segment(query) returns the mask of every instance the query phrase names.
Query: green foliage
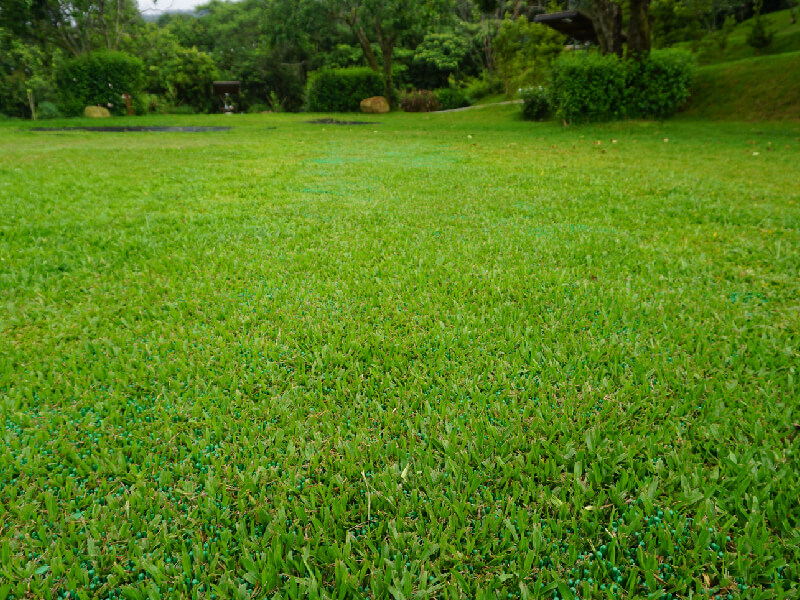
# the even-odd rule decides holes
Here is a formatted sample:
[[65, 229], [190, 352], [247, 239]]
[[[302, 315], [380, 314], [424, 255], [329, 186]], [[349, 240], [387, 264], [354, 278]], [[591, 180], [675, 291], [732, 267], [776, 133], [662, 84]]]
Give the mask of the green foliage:
[[167, 101], [155, 94], [141, 93], [134, 98], [134, 106], [136, 114], [162, 113]]
[[271, 106], [268, 104], [254, 104], [249, 106], [247, 112], [252, 114], [255, 113], [259, 113], [268, 112], [272, 110]]
[[[796, 600], [800, 592], [800, 453], [798, 364], [800, 231], [798, 124], [685, 121], [580, 126], [522, 122], [514, 105], [452, 114], [357, 116], [380, 125], [341, 127], [308, 125], [309, 115], [151, 116], [147, 125], [236, 125], [228, 132], [132, 134], [32, 133], [19, 121], [0, 124], [0, 528], [0, 595], [22, 600], [88, 600], [403, 600], [550, 600], [558, 598], [653, 600]], [[131, 124], [117, 117], [101, 124]]]
[[746, 39], [748, 45], [756, 50], [756, 55], [760, 51], [767, 48], [772, 45], [776, 32], [769, 28], [770, 22], [760, 14], [760, 3], [758, 3], [758, 9], [755, 16], [749, 33]]
[[673, 115], [687, 102], [690, 97], [697, 66], [695, 57], [687, 51], [667, 49], [652, 51], [646, 60], [638, 62], [627, 62], [626, 115], [632, 117], [664, 119]]
[[144, 64], [144, 75], [143, 88], [146, 92], [163, 97], [166, 103], [174, 106], [189, 105], [201, 111], [211, 111], [218, 102], [211, 94], [212, 82], [219, 76], [214, 62], [210, 55], [193, 47], [183, 47], [170, 29], [160, 28], [150, 24], [137, 29], [136, 35], [127, 40], [125, 48], [129, 53], [141, 58]]
[[[329, 51], [325, 53], [323, 59], [324, 61], [323, 68], [331, 69], [355, 67], [360, 67], [364, 66], [364, 56], [361, 48], [349, 44], [339, 43]], [[374, 44], [373, 51], [377, 56], [380, 51], [378, 46]]]
[[[416, 0], [412, 2], [405, 0], [325, 0], [321, 3], [317, 2], [310, 3], [318, 12], [321, 4], [333, 18], [347, 27], [353, 36], [353, 41], [358, 40], [364, 52], [365, 61], [371, 68], [382, 71], [385, 89], [383, 95], [393, 99], [395, 93], [394, 74], [394, 51], [403, 39], [422, 39], [425, 35], [446, 24], [452, 20], [452, 0]], [[373, 44], [377, 44], [380, 50], [379, 56], [370, 50]]]
[[492, 47], [497, 67], [496, 71], [503, 82], [506, 96], [510, 98], [518, 88], [527, 87], [543, 82], [547, 78], [552, 62], [562, 51], [565, 38], [553, 29], [540, 24], [530, 22], [522, 16], [515, 19], [508, 18], [504, 20], [492, 42]]
[[415, 85], [426, 87], [445, 87], [450, 76], [458, 76], [462, 67], [469, 55], [471, 47], [471, 40], [465, 36], [452, 33], [431, 33], [426, 35], [422, 42], [415, 50], [413, 61], [414, 66], [413, 81]]
[[58, 87], [61, 94], [61, 107], [67, 115], [80, 115], [87, 105], [98, 105], [106, 107], [114, 114], [125, 114], [126, 109], [122, 94], [127, 93], [135, 98], [142, 90], [144, 66], [140, 59], [123, 52], [99, 51], [69, 59], [64, 62], [57, 74]]
[[38, 119], [54, 119], [59, 118], [63, 116], [54, 102], [44, 101], [39, 103], [36, 109]]
[[471, 105], [465, 94], [462, 90], [454, 88], [443, 88], [434, 91], [441, 110], [453, 109], [465, 107]]
[[[724, 21], [719, 29], [709, 33], [699, 43], [677, 44], [676, 47], [692, 49], [697, 52], [700, 64], [716, 64], [744, 59], [767, 54], [773, 55], [800, 51], [800, 28], [792, 24], [790, 10], [782, 10], [769, 13], [763, 18], [767, 20], [766, 27], [768, 31], [774, 33], [772, 43], [768, 46], [757, 51], [748, 44], [747, 40], [759, 15], [734, 25], [728, 34], [725, 34], [726, 25]], [[732, 19], [728, 19], [728, 24], [732, 23]]]
[[609, 120], [625, 117], [636, 117], [664, 119], [674, 114], [689, 98], [697, 62], [689, 52], [677, 50], [655, 50], [643, 61], [629, 61], [613, 55], [602, 56], [596, 53], [586, 52], [564, 54], [553, 64], [551, 92], [552, 104], [558, 117], [568, 122], [596, 121]]
[[611, 54], [605, 56], [592, 52], [573, 52], [563, 54], [553, 62], [551, 76], [551, 88], [553, 106], [557, 117], [568, 122], [577, 122], [609, 120], [622, 117], [626, 114], [625, 108], [627, 77], [626, 66], [627, 62]]
[[466, 97], [471, 104], [473, 104], [486, 97], [492, 95], [502, 93], [504, 89], [504, 85], [501, 79], [489, 71], [483, 71], [480, 76], [474, 77], [466, 80], [463, 85], [463, 90]]
[[522, 115], [525, 120], [542, 121], [548, 119], [552, 114], [552, 104], [549, 91], [546, 87], [538, 86], [539, 87], [523, 89], [521, 95], [523, 102]]
[[379, 74], [367, 67], [356, 67], [340, 69], [323, 69], [311, 74], [307, 85], [306, 96], [306, 107], [309, 112], [355, 112], [360, 110], [360, 102], [364, 99], [383, 94], [384, 88], [383, 78]]
[[428, 90], [412, 90], [403, 93], [400, 102], [401, 109], [405, 112], [430, 112], [439, 110], [442, 108], [436, 93]]
[[189, 105], [167, 105], [163, 107], [162, 112], [166, 114], [185, 115], [191, 115], [197, 113], [193, 106]]
[[30, 117], [30, 104], [28, 96], [29, 90], [33, 95], [35, 103], [55, 99], [56, 93], [50, 63], [46, 54], [41, 48], [33, 44], [23, 42], [8, 31], [0, 28], [0, 113], [17, 117]]
[[726, 18], [741, 12], [746, 5], [738, 0], [655, 0], [651, 3], [650, 10], [654, 48], [666, 47], [679, 42], [690, 41], [694, 51], [706, 44], [716, 46], [721, 42], [719, 33], [724, 30]]

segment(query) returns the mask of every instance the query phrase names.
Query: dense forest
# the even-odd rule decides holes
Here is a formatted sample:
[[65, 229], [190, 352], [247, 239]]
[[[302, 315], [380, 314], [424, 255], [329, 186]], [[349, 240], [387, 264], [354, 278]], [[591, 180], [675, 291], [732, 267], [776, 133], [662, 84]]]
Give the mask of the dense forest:
[[[597, 23], [605, 13], [616, 15], [631, 40], [646, 35], [645, 50], [691, 41], [698, 52], [709, 43], [722, 43], [730, 26], [754, 14], [794, 6], [797, 0], [715, 0], [581, 0], [567, 4], [498, 0], [244, 0], [237, 2], [212, 1], [191, 13], [165, 13], [156, 19], [143, 17], [134, 0], [0, 0], [0, 115], [29, 118], [35, 111], [40, 117], [77, 114], [81, 111], [80, 74], [91, 68], [134, 74], [138, 82], [132, 108], [137, 112], [218, 112], [221, 102], [210, 93], [212, 80], [239, 80], [243, 88], [235, 103], [240, 111], [302, 111], [309, 74], [324, 69], [363, 67], [380, 74], [387, 94], [395, 102], [401, 92], [415, 90], [450, 90], [445, 103], [459, 106], [493, 94], [512, 96], [517, 90], [543, 83], [552, 59], [573, 42], [552, 29], [532, 22], [537, 14], [575, 8], [594, 16]], [[108, 101], [113, 112], [121, 112], [123, 103]], [[108, 98], [119, 98], [119, 90], [112, 89]]]

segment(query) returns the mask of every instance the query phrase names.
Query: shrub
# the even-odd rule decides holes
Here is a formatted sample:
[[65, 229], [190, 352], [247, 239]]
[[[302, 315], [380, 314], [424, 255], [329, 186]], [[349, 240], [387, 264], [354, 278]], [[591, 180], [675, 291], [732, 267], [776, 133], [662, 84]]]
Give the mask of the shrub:
[[249, 106], [247, 112], [252, 114], [255, 113], [259, 113], [270, 112], [273, 110], [269, 104], [254, 104]]
[[520, 87], [539, 83], [545, 80], [553, 61], [562, 51], [566, 37], [548, 27], [538, 23], [530, 23], [524, 15], [514, 19], [506, 17], [501, 24], [492, 42], [492, 49], [497, 67], [497, 73], [502, 81], [506, 97], [511, 98], [514, 91]]
[[188, 115], [197, 114], [195, 109], [192, 105], [182, 104], [184, 105], [169, 106], [165, 106], [163, 110], [164, 114], [183, 115]]
[[306, 91], [306, 107], [309, 112], [354, 112], [360, 110], [360, 103], [363, 99], [383, 94], [384, 90], [384, 83], [381, 75], [366, 67], [333, 69], [323, 69], [312, 74], [309, 79]]
[[467, 80], [466, 84], [464, 88], [464, 93], [468, 101], [472, 104], [492, 94], [499, 94], [504, 90], [503, 83], [500, 79], [484, 71], [481, 76]]
[[217, 70], [213, 60], [209, 54], [199, 51], [195, 46], [183, 47], [171, 29], [158, 27], [152, 23], [146, 23], [135, 28], [130, 36], [124, 37], [122, 50], [140, 58], [145, 66], [142, 89], [149, 93], [160, 95], [171, 105], [188, 104], [206, 111], [212, 111], [216, 104], [216, 99], [212, 97], [211, 91], [212, 81], [217, 78]]
[[159, 96], [155, 94], [142, 93], [134, 97], [133, 102], [135, 114], [139, 115], [151, 113], [162, 113], [166, 102]]
[[659, 50], [652, 52], [644, 62], [627, 64], [627, 93], [626, 112], [627, 116], [662, 119], [672, 116], [689, 99], [696, 68], [695, 57], [687, 51], [675, 50]]
[[558, 58], [553, 65], [550, 100], [557, 117], [569, 122], [608, 120], [627, 116], [662, 119], [673, 115], [689, 97], [696, 64], [694, 57], [688, 52], [677, 50], [660, 50], [652, 52], [646, 60], [637, 62], [621, 59], [614, 55], [601, 56], [593, 53], [566, 54]]
[[467, 36], [451, 32], [447, 33], [428, 33], [413, 54], [412, 73], [412, 78], [415, 84], [421, 87], [428, 86], [434, 87], [445, 86], [450, 76], [459, 74], [464, 63], [468, 61], [471, 48], [471, 40]]
[[23, 42], [0, 27], [0, 112], [13, 117], [31, 117], [29, 92], [36, 102], [55, 99], [57, 96], [54, 84], [50, 58], [47, 53], [35, 44]]
[[768, 22], [759, 14], [757, 14], [746, 39], [748, 45], [755, 49], [757, 56], [761, 50], [768, 48], [772, 44], [775, 34], [775, 30], [768, 29]]
[[556, 115], [567, 122], [606, 120], [624, 116], [624, 109], [626, 78], [624, 62], [613, 54], [602, 56], [596, 53], [575, 52], [562, 55], [554, 61], [551, 73], [551, 92]]
[[441, 109], [445, 110], [450, 109], [454, 109], [469, 106], [470, 104], [465, 95], [461, 90], [450, 88], [442, 88], [434, 92]]
[[143, 62], [137, 58], [122, 52], [104, 51], [106, 50], [78, 56], [64, 62], [57, 75], [58, 86], [62, 94], [61, 105], [64, 112], [70, 115], [82, 114], [83, 109], [88, 105], [99, 105], [108, 107], [111, 112], [117, 114], [125, 114], [126, 108], [125, 103], [121, 96], [125, 92], [134, 97], [141, 91], [143, 72]]
[[62, 115], [55, 104], [51, 102], [45, 101], [40, 103], [37, 108], [37, 118], [42, 119], [54, 119], [62, 117]]
[[552, 112], [552, 108], [549, 91], [541, 86], [534, 88], [530, 88], [522, 90], [521, 95], [523, 102], [522, 114], [524, 119], [529, 120], [543, 121], [549, 118]]
[[401, 109], [406, 112], [429, 112], [439, 110], [440, 106], [439, 102], [435, 93], [428, 90], [412, 90], [403, 94], [400, 103]]

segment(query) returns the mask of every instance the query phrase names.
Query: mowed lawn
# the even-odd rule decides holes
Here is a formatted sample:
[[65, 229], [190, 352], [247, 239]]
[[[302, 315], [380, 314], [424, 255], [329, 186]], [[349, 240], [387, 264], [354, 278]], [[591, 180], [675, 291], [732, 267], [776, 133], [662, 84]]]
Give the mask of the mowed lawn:
[[111, 124], [230, 125], [228, 133], [30, 132], [31, 123], [3, 122], [0, 136], [0, 598], [162, 599], [329, 598], [411, 599], [602, 598], [798, 598], [800, 594], [800, 358], [800, 123], [629, 122], [587, 127], [523, 123], [514, 106], [437, 115], [339, 116], [378, 122], [359, 126], [311, 125], [307, 115], [136, 118]]

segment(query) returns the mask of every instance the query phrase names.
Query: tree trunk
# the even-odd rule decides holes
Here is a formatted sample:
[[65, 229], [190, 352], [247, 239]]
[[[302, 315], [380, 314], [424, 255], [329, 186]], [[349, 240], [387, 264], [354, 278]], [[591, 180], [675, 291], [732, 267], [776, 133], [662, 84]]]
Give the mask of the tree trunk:
[[379, 21], [376, 19], [375, 25], [376, 29], [376, 33], [381, 51], [383, 62], [384, 88], [384, 95], [391, 106], [393, 103], [394, 92], [391, 68], [393, 50], [397, 35], [385, 36]]
[[603, 54], [615, 54], [622, 57], [622, 15], [621, 6], [610, 0], [593, 0], [592, 4], [593, 12], [593, 22], [595, 31], [599, 41], [600, 48]]
[[379, 73], [380, 69], [375, 54], [363, 28], [359, 24], [353, 28], [353, 30], [358, 39], [365, 57], [370, 68]]
[[381, 71], [369, 40], [363, 28], [360, 24], [357, 14], [354, 11], [346, 16], [340, 16], [347, 24], [358, 40], [369, 67], [378, 73]]
[[386, 48], [382, 48], [383, 66], [383, 70], [385, 87], [384, 94], [390, 105], [393, 105], [393, 100], [394, 92], [391, 65], [393, 49], [393, 44]]
[[627, 40], [627, 59], [643, 60], [647, 57], [651, 49], [651, 40], [650, 25], [648, 16], [650, 0], [630, 0], [630, 15]]

